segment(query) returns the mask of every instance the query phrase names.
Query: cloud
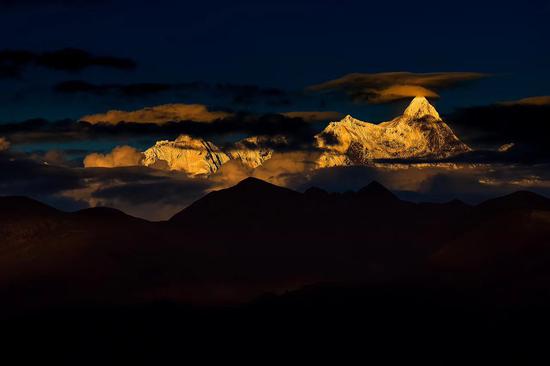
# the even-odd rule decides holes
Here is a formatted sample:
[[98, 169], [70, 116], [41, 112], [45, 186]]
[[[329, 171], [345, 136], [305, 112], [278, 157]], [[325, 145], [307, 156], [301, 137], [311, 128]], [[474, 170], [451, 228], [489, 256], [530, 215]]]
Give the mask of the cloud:
[[162, 220], [168, 218], [208, 192], [212, 188], [213, 182], [187, 177], [182, 173], [157, 170], [144, 167], [122, 167], [109, 169], [69, 167], [45, 164], [24, 154], [5, 153], [0, 155], [0, 170], [10, 174], [0, 174], [0, 190], [3, 195], [23, 195], [36, 199], [64, 210], [72, 211], [88, 207], [103, 206], [116, 208], [133, 215], [153, 220]]
[[377, 104], [386, 103], [402, 99], [419, 96], [426, 97], [437, 98], [440, 96], [433, 91], [421, 86], [409, 85], [395, 85], [387, 88], [381, 89], [376, 91], [372, 97], [368, 101], [373, 104]]
[[40, 6], [53, 6], [74, 7], [78, 7], [96, 4], [104, 3], [108, 0], [0, 0], [0, 6], [9, 9], [13, 9], [33, 7]]
[[487, 76], [486, 74], [467, 72], [418, 73], [402, 72], [391, 72], [387, 73], [357, 73], [349, 74], [337, 79], [312, 86], [306, 89], [313, 92], [332, 91], [343, 91], [353, 100], [358, 102], [377, 103], [384, 103], [417, 96], [434, 97], [438, 97], [437, 90], [445, 89], [453, 87], [469, 81], [477, 80]]
[[297, 117], [290, 118], [279, 114], [257, 115], [242, 113], [236, 113], [230, 116], [207, 123], [190, 121], [181, 122], [151, 123], [122, 122], [117, 124], [107, 123], [98, 123], [78, 122], [71, 120], [51, 121], [36, 119], [23, 122], [0, 124], [0, 135], [9, 139], [12, 145], [57, 142], [88, 141], [101, 139], [123, 141], [130, 138], [142, 137], [154, 141], [155, 137], [165, 139], [173, 139], [182, 134], [190, 135], [194, 137], [227, 141], [227, 136], [242, 135], [283, 136], [287, 137], [289, 147], [294, 148], [298, 146], [305, 148], [313, 143], [313, 136], [317, 131], [311, 123]]
[[294, 112], [288, 112], [280, 113], [284, 116], [291, 118], [299, 118], [307, 122], [316, 122], [335, 121], [341, 119], [342, 115], [341, 113], [332, 111], [296, 111]]
[[3, 195], [25, 195], [67, 210], [72, 210], [92, 206], [105, 206], [117, 208], [136, 216], [156, 220], [166, 219], [212, 190], [231, 186], [248, 176], [252, 176], [302, 191], [312, 186], [316, 186], [335, 192], [359, 189], [373, 180], [379, 181], [405, 198], [417, 201], [447, 201], [457, 198], [474, 203], [489, 198], [526, 188], [545, 195], [550, 194], [550, 164], [523, 165], [511, 164], [472, 165], [462, 164], [450, 169], [442, 167], [408, 167], [403, 169], [372, 167], [339, 167], [314, 170], [311, 162], [315, 160], [315, 152], [293, 152], [277, 153], [261, 167], [254, 170], [244, 167], [236, 161], [227, 163], [209, 179], [188, 177], [183, 173], [151, 169], [143, 166], [103, 169], [47, 165], [21, 154], [7, 152], [0, 155], [0, 170], [10, 174], [0, 174], [0, 189]]
[[524, 105], [525, 106], [550, 106], [550, 96], [534, 96], [536, 97], [531, 97], [520, 99], [519, 100], [502, 102], [500, 103], [501, 105], [510, 106], [518, 105], [520, 106]]
[[538, 105], [518, 104], [506, 105], [498, 104], [460, 109], [445, 117], [449, 123], [466, 142], [475, 148], [481, 148], [488, 147], [496, 150], [500, 145], [514, 143], [513, 147], [507, 151], [505, 155], [497, 155], [512, 157], [517, 161], [527, 163], [550, 161], [550, 148], [546, 137], [550, 134], [550, 105]]
[[54, 70], [73, 72], [81, 71], [87, 68], [95, 66], [124, 70], [132, 70], [136, 68], [136, 63], [132, 59], [109, 56], [97, 56], [83, 50], [74, 48], [67, 48], [48, 52], [40, 53], [22, 50], [4, 50], [0, 51], [0, 77], [5, 78], [17, 78], [21, 77], [25, 69], [30, 66], [36, 66]]
[[55, 92], [66, 94], [89, 94], [99, 96], [107, 96], [112, 95], [124, 97], [139, 97], [171, 92], [178, 92], [197, 97], [206, 97], [210, 99], [224, 99], [228, 101], [232, 104], [241, 105], [249, 105], [262, 103], [273, 106], [283, 106], [291, 104], [294, 96], [290, 93], [279, 88], [267, 87], [263, 87], [256, 85], [246, 85], [226, 83], [210, 83], [197, 81], [178, 83], [139, 83], [119, 84], [115, 83], [105, 84], [96, 84], [81, 80], [69, 80], [56, 84], [53, 88]]
[[72, 120], [64, 120], [51, 122], [43, 119], [33, 119], [24, 122], [4, 123], [0, 124], [0, 135], [6, 136], [10, 141], [14, 145], [25, 143], [46, 142], [55, 142], [73, 140], [84, 140], [93, 137], [93, 131], [89, 131], [85, 125], [76, 123]]
[[292, 186], [292, 183], [297, 180], [302, 181], [315, 167], [316, 152], [304, 151], [286, 151], [282, 152], [275, 152], [270, 159], [266, 160], [262, 165], [254, 169], [244, 165], [238, 160], [232, 160], [222, 165], [220, 169], [209, 178], [215, 185], [216, 189], [226, 188], [234, 185], [248, 177], [255, 177], [282, 186]]
[[3, 151], [8, 150], [10, 147], [10, 143], [6, 138], [2, 137], [0, 137], [0, 152]]
[[179, 176], [167, 176], [163, 179], [155, 181], [140, 181], [121, 184], [116, 184], [103, 186], [99, 186], [96, 190], [92, 191], [87, 199], [91, 202], [94, 202], [94, 206], [100, 206], [115, 207], [131, 215], [145, 218], [156, 221], [168, 219], [204, 195], [210, 188], [211, 182], [205, 180], [195, 179]]
[[168, 104], [158, 106], [150, 107], [131, 112], [114, 110], [103, 114], [90, 115], [82, 117], [81, 120], [94, 124], [100, 123], [113, 124], [118, 124], [122, 122], [144, 123], [163, 124], [170, 122], [188, 121], [203, 122], [212, 122], [219, 119], [223, 119], [232, 115], [228, 112], [214, 111], [209, 111], [205, 105], [197, 104]]
[[143, 157], [142, 153], [135, 149], [129, 146], [118, 146], [113, 149], [112, 152], [105, 154], [93, 153], [86, 156], [84, 160], [84, 167], [89, 168], [97, 167], [106, 168], [137, 166], [141, 165]]
[[174, 84], [154, 83], [118, 84], [95, 84], [79, 80], [71, 80], [59, 83], [54, 86], [54, 91], [58, 93], [70, 94], [73, 93], [84, 93], [96, 95], [104, 95], [114, 93], [129, 97], [136, 97], [176, 90], [178, 89]]

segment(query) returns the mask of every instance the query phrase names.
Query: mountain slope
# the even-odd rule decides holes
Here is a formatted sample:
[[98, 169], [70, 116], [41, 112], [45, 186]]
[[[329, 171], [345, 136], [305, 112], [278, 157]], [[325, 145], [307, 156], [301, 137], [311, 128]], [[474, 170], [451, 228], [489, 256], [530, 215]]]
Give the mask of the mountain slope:
[[[371, 165], [379, 159], [402, 159], [423, 158], [440, 159], [471, 151], [469, 147], [460, 141], [447, 124], [443, 122], [437, 110], [423, 97], [416, 97], [402, 115], [388, 122], [377, 124], [360, 121], [348, 115], [339, 122], [331, 122], [322, 132], [315, 136], [315, 144], [322, 152], [316, 163], [316, 167], [321, 168], [336, 166], [361, 165]], [[288, 147], [288, 139], [284, 136], [252, 136], [236, 142], [222, 150], [211, 142], [181, 134], [175, 141], [160, 141], [144, 152], [144, 165], [160, 168], [183, 171], [191, 175], [209, 175], [219, 170], [222, 165], [231, 160], [238, 160], [245, 166], [252, 169], [259, 167], [276, 153], [276, 146]]]
[[219, 227], [225, 227], [232, 224], [236, 221], [248, 226], [255, 226], [257, 222], [268, 223], [278, 218], [288, 217], [293, 212], [287, 212], [300, 204], [302, 199], [302, 195], [289, 189], [273, 185], [258, 179], [249, 177], [230, 188], [212, 192], [197, 201], [173, 217], [170, 221], [185, 225], [202, 226], [210, 226], [213, 221]]
[[208, 141], [193, 138], [187, 135], [181, 135], [174, 141], [159, 141], [155, 145], [144, 152], [144, 157], [143, 164], [146, 166], [163, 167], [165, 164], [167, 169], [183, 171], [191, 175], [207, 175], [215, 172], [226, 162], [230, 160], [228, 156], [224, 153], [216, 146]]
[[69, 213], [58, 211], [31, 200], [19, 198], [0, 198], [0, 296], [29, 304], [46, 302], [63, 303], [70, 301], [118, 301], [125, 302], [166, 300], [182, 302], [210, 303], [244, 301], [269, 291], [280, 292], [310, 284], [326, 282], [388, 284], [410, 283], [423, 285], [434, 280], [438, 286], [452, 287], [483, 275], [504, 288], [509, 285], [510, 274], [515, 273], [514, 286], [535, 286], [550, 275], [550, 208], [545, 197], [522, 192], [474, 207], [459, 202], [418, 204], [402, 201], [380, 184], [373, 182], [357, 192], [333, 193], [313, 188], [301, 193], [249, 177], [234, 187], [210, 193], [164, 223], [153, 223], [129, 217], [118, 211], [102, 208]]
[[423, 97], [416, 97], [402, 115], [390, 121], [377, 124], [373, 124], [355, 119], [349, 115], [339, 122], [331, 122], [323, 132], [316, 136], [316, 145], [324, 151], [317, 163], [320, 168], [335, 166], [352, 165], [368, 165], [377, 159], [444, 158], [472, 150], [459, 140], [447, 124], [443, 122], [434, 107]]

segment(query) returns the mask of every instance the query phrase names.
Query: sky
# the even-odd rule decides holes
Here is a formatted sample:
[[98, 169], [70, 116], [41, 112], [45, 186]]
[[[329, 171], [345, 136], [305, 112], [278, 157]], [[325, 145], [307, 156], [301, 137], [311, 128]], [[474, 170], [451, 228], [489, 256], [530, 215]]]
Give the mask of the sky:
[[[395, 1], [379, 2], [318, 0], [314, 1], [213, 1], [187, 2], [163, 0], [154, 1], [62, 0], [1, 0], [0, 43], [5, 49], [45, 52], [68, 48], [78, 48], [94, 54], [133, 59], [136, 63], [135, 69], [124, 71], [93, 67], [73, 73], [31, 68], [18, 80], [1, 81], [0, 121], [14, 121], [32, 118], [76, 118], [108, 109], [138, 107], [164, 102], [197, 101], [198, 97], [181, 93], [128, 100], [108, 98], [80, 98], [51, 92], [52, 85], [66, 80], [81, 80], [97, 83], [182, 83], [196, 81], [218, 83], [249, 84], [300, 92], [308, 86], [357, 72], [368, 73], [404, 71], [413, 72], [441, 72], [460, 71], [488, 73], [492, 76], [472, 87], [449, 91], [439, 100], [441, 110], [448, 113], [454, 108], [488, 103], [550, 93], [547, 86], [550, 81], [550, 50], [548, 46], [550, 2], [529, 0], [521, 2], [473, 1], [468, 0], [453, 4], [437, 1]], [[351, 110], [361, 118], [379, 120], [392, 115], [392, 107], [376, 108], [328, 101], [330, 108]], [[295, 107], [319, 107], [319, 100], [305, 100]]]
[[[81, 180], [104, 180], [83, 171], [83, 158], [92, 152], [108, 153], [118, 145], [129, 145], [141, 151], [161, 139], [174, 139], [187, 129], [159, 127], [131, 132], [77, 127], [80, 118], [113, 110], [133, 110], [176, 102], [204, 106], [199, 119], [216, 112], [248, 117], [252, 122], [244, 125], [233, 119], [231, 124], [191, 130], [220, 144], [264, 131], [266, 124], [255, 123], [268, 114], [307, 111], [338, 113], [377, 123], [399, 115], [416, 94], [427, 95], [458, 135], [474, 148], [491, 149], [512, 141], [525, 147], [512, 165], [521, 171], [520, 181], [535, 176], [540, 187], [547, 154], [543, 137], [548, 130], [550, 99], [537, 103], [518, 103], [519, 99], [550, 96], [550, 0], [505, 1], [396, 1], [372, 2], [349, 0], [210, 1], [44, 0], [0, 0], [0, 140], [7, 166], [15, 157], [54, 164], [79, 182], [74, 189], [93, 189]], [[79, 205], [67, 204], [68, 192], [51, 188], [51, 192], [33, 196], [71, 209]], [[286, 133], [303, 133], [304, 126], [272, 123], [271, 131], [280, 127]], [[358, 182], [342, 188], [326, 182], [332, 189], [354, 188], [373, 174], [349, 174]], [[214, 183], [192, 184], [198, 193], [185, 195], [190, 201]], [[14, 180], [0, 184], [6, 194], [16, 192]], [[86, 198], [81, 205], [118, 203]], [[322, 130], [328, 119], [311, 124], [313, 132]], [[33, 177], [28, 165], [22, 177]], [[412, 187], [395, 185], [406, 192]], [[312, 182], [295, 183], [299, 188]]]

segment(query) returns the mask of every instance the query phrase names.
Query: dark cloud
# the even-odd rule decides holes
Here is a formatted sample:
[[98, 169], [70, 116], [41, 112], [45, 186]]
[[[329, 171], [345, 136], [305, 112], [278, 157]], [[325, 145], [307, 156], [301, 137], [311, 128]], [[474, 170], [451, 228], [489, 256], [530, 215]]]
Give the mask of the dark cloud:
[[168, 138], [174, 138], [181, 134], [185, 134], [197, 137], [214, 139], [236, 134], [274, 136], [287, 136], [291, 146], [311, 145], [313, 141], [313, 136], [318, 132], [315, 125], [300, 118], [292, 118], [277, 114], [264, 115], [260, 116], [242, 113], [238, 113], [222, 120], [216, 120], [209, 123], [189, 121], [168, 122], [161, 125], [153, 123], [138, 123], [126, 122], [115, 124], [93, 124], [68, 120], [50, 122], [42, 119], [38, 119], [17, 123], [0, 124], [0, 135], [8, 139], [13, 145], [25, 143], [75, 141], [82, 141], [103, 138], [121, 139], [141, 136], [151, 138], [159, 137]]
[[103, 67], [124, 70], [131, 70], [136, 68], [136, 63], [132, 59], [109, 56], [97, 56], [83, 50], [72, 48], [58, 50], [49, 52], [39, 53], [22, 50], [4, 50], [0, 51], [0, 77], [7, 78], [17, 78], [21, 77], [25, 69], [30, 66], [36, 66], [54, 70], [58, 70], [72, 72], [80, 71], [93, 66]]
[[420, 201], [446, 201], [457, 198], [473, 203], [492, 197], [523, 189], [529, 189], [546, 195], [550, 194], [550, 173], [549, 164], [522, 165], [501, 163], [486, 165], [464, 164], [449, 168], [441, 166], [421, 167], [410, 166], [405, 169], [374, 167], [338, 167], [315, 170], [310, 163], [315, 156], [304, 152], [277, 153], [261, 167], [251, 171], [230, 163], [223, 166], [221, 170], [209, 179], [188, 177], [183, 173], [160, 170], [143, 167], [107, 168], [80, 168], [53, 165], [54, 157], [51, 164], [45, 164], [36, 159], [20, 154], [1, 152], [0, 157], [0, 169], [10, 174], [0, 174], [0, 190], [3, 195], [25, 195], [67, 210], [72, 210], [89, 206], [107, 206], [120, 209], [130, 214], [155, 220], [168, 218], [211, 190], [230, 186], [250, 175], [295, 189], [304, 190], [312, 186], [317, 186], [327, 190], [340, 192], [359, 189], [372, 180], [377, 180], [403, 197]]
[[550, 147], [547, 136], [550, 132], [550, 105], [514, 105], [492, 105], [460, 109], [445, 117], [463, 139], [472, 146], [491, 147], [495, 149], [504, 144], [515, 143], [514, 147], [505, 155], [535, 161], [546, 160], [550, 159]]
[[0, 8], [3, 10], [10, 11], [25, 10], [38, 8], [71, 9], [76, 9], [85, 8], [96, 5], [109, 3], [110, 0], [0, 0]]
[[43, 5], [49, 4], [74, 5], [91, 4], [104, 2], [106, 0], [0, 0], [0, 6], [11, 7], [24, 6], [44, 4]]
[[287, 180], [287, 186], [302, 191], [313, 186], [322, 188], [330, 192], [336, 192], [355, 191], [363, 187], [369, 182], [374, 180], [379, 182], [405, 199], [417, 202], [446, 202], [457, 199], [473, 204], [520, 190], [530, 190], [550, 197], [550, 166], [546, 164], [540, 164], [529, 166], [509, 164], [498, 164], [478, 166], [466, 164], [450, 168], [440, 166], [424, 167], [416, 167], [412, 166], [402, 169], [359, 166], [355, 167], [338, 167], [322, 169], [310, 172], [307, 176], [297, 174]]
[[194, 201], [210, 187], [207, 181], [201, 180], [174, 179], [172, 180], [167, 180], [150, 182], [144, 181], [115, 186], [99, 190], [93, 193], [91, 197], [109, 201], [124, 201], [128, 204], [137, 205], [141, 205], [155, 203], [170, 203], [179, 202], [180, 208], [183, 203], [190, 203]]
[[189, 178], [180, 173], [151, 169], [143, 167], [115, 168], [100, 168], [86, 169], [46, 164], [26, 155], [2, 152], [0, 156], [0, 171], [10, 174], [0, 174], [0, 191], [2, 195], [22, 195], [31, 197], [65, 210], [74, 210], [92, 206], [107, 206], [117, 208], [134, 215], [151, 219], [166, 219], [200, 197], [212, 186], [211, 182]]
[[13, 145], [25, 143], [51, 142], [72, 141], [81, 141], [91, 139], [96, 135], [87, 124], [78, 123], [73, 120], [50, 121], [43, 119], [34, 119], [21, 122], [0, 124], [0, 135], [6, 137]]
[[3, 172], [0, 176], [0, 190], [3, 195], [23, 195], [45, 200], [51, 203], [51, 199], [64, 190], [80, 188], [84, 186], [80, 176], [76, 171], [54, 166], [45, 165], [21, 155], [5, 153], [0, 155], [0, 171]]
[[221, 99], [226, 98], [233, 104], [244, 105], [263, 103], [271, 105], [278, 105], [282, 106], [292, 104], [292, 100], [295, 96], [288, 92], [279, 88], [263, 87], [256, 85], [245, 85], [226, 83], [210, 83], [195, 81], [197, 82], [179, 83], [144, 83], [122, 84], [110, 83], [112, 84], [96, 84], [81, 80], [68, 80], [60, 83], [54, 86], [54, 91], [58, 93], [71, 94], [89, 94], [99, 96], [140, 97], [163, 93], [176, 92], [194, 96], [204, 96]]
[[359, 102], [365, 102], [374, 104], [390, 102], [402, 99], [419, 96], [430, 97], [438, 97], [437, 91], [457, 86], [466, 82], [480, 79], [488, 76], [480, 73], [466, 72], [417, 73], [403, 72], [390, 72], [388, 73], [357, 73], [349, 74], [337, 79], [329, 81], [309, 87], [308, 90], [313, 92], [332, 91], [341, 91], [345, 93], [353, 100]]
[[70, 94], [73, 93], [80, 93], [91, 94], [101, 96], [111, 94], [116, 94], [129, 97], [136, 97], [178, 90], [186, 90], [193, 87], [182, 84], [150, 83], [120, 84], [95, 84], [80, 80], [72, 80], [59, 83], [54, 86], [54, 92]]
[[550, 96], [533, 96], [535, 97], [530, 97], [524, 98], [517, 100], [503, 102], [499, 104], [511, 106], [516, 105], [539, 106], [550, 106]]

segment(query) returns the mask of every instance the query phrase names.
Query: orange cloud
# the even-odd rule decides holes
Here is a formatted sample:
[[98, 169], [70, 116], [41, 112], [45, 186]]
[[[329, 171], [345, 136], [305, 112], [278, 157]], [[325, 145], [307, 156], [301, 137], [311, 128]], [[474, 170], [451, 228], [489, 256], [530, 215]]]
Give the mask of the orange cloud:
[[315, 152], [299, 151], [293, 151], [289, 152], [277, 152], [273, 154], [271, 158], [267, 160], [260, 166], [254, 169], [246, 166], [238, 160], [232, 160], [226, 163], [214, 174], [209, 178], [214, 184], [214, 189], [220, 189], [229, 187], [234, 185], [248, 177], [255, 177], [278, 185], [287, 186], [293, 181], [297, 179], [306, 177], [308, 173], [313, 171], [315, 167], [315, 162], [319, 154]]
[[84, 168], [90, 168], [96, 167], [107, 168], [137, 166], [142, 164], [143, 154], [137, 150], [129, 146], [118, 146], [113, 149], [111, 153], [105, 154], [93, 153], [86, 156], [84, 160]]
[[8, 150], [10, 146], [10, 142], [6, 139], [2, 137], [0, 137], [0, 151]]
[[280, 113], [284, 116], [291, 118], [300, 118], [307, 122], [318, 122], [338, 120], [341, 119], [342, 115], [341, 113], [333, 111], [296, 111], [294, 112], [290, 112]]
[[244, 179], [253, 175], [253, 169], [244, 165], [240, 160], [236, 159], [237, 160], [231, 160], [221, 166], [219, 170], [209, 178], [215, 183], [215, 189], [220, 189], [230, 187], [236, 184]]
[[375, 104], [385, 103], [406, 98], [415, 97], [425, 97], [438, 98], [439, 96], [438, 94], [424, 87], [415, 85], [395, 85], [384, 89], [378, 90], [373, 90], [373, 96], [369, 100], [370, 103]]
[[285, 186], [298, 175], [305, 174], [314, 170], [315, 166], [315, 162], [318, 156], [317, 152], [295, 151], [293, 152], [282, 152], [274, 154], [271, 159], [267, 160], [264, 164], [256, 169], [253, 174], [254, 177], [271, 182], [271, 183]]
[[127, 111], [113, 110], [103, 114], [88, 115], [81, 118], [80, 120], [95, 124], [99, 123], [112, 124], [117, 124], [123, 122], [146, 123], [162, 124], [170, 122], [188, 121], [201, 122], [211, 122], [231, 116], [230, 113], [218, 111], [209, 111], [205, 105], [197, 104], [168, 104], [151, 107], [149, 107], [134, 111]]
[[498, 104], [511, 106], [516, 105], [538, 106], [550, 106], [550, 96], [537, 96], [533, 97], [530, 97], [517, 100], [513, 101], [509, 101], [500, 103]]
[[467, 72], [416, 73], [404, 72], [390, 72], [388, 73], [355, 73], [346, 75], [340, 78], [312, 86], [306, 89], [315, 92], [337, 90], [345, 91], [354, 101], [364, 101], [370, 103], [382, 103], [416, 96], [435, 97], [439, 96], [435, 90], [449, 88], [465, 82], [480, 79], [486, 77], [486, 74]]

